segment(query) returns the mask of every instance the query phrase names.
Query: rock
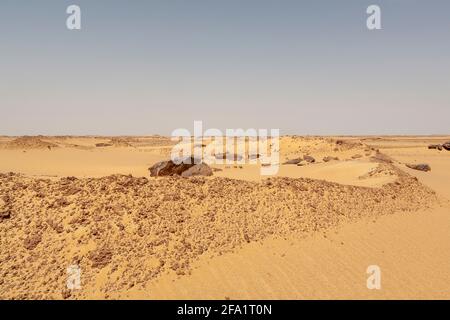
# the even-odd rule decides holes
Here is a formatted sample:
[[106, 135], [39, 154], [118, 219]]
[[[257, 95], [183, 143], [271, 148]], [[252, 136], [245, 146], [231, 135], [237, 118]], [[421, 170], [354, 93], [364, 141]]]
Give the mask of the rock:
[[340, 159], [337, 157], [327, 156], [323, 158], [324, 163], [325, 162], [328, 162], [333, 160], [337, 160], [336, 161]]
[[211, 176], [213, 175], [213, 171], [212, 170], [208, 165], [204, 163], [200, 163], [193, 166], [188, 169], [181, 174], [182, 177], [201, 176]]
[[41, 235], [37, 234], [35, 234], [26, 238], [24, 242], [24, 247], [29, 250], [32, 250], [37, 247], [37, 246], [41, 241], [42, 240]]
[[108, 147], [113, 146], [113, 144], [107, 143], [98, 143], [94, 145], [97, 147]]
[[7, 209], [0, 209], [0, 221], [8, 219], [10, 219], [11, 215], [11, 211]]
[[388, 156], [378, 151], [377, 152], [373, 157], [372, 155], [371, 160], [378, 162], [393, 164], [393, 160]]
[[313, 156], [306, 155], [303, 157], [303, 161], [304, 160], [309, 163], [313, 163], [315, 162], [315, 158], [311, 157]]
[[306, 161], [301, 161], [301, 162], [296, 165], [298, 166], [304, 166], [308, 164]]
[[445, 150], [450, 151], [450, 141], [446, 142], [443, 144], [442, 145], [442, 146]]
[[439, 149], [440, 146], [442, 150], [442, 146], [438, 144], [430, 144], [432, 145], [428, 145], [428, 149]]
[[106, 266], [110, 263], [113, 256], [113, 254], [112, 250], [106, 247], [103, 247], [99, 249], [90, 253], [88, 257], [92, 264], [93, 269], [94, 268], [102, 268]]
[[291, 159], [283, 163], [284, 164], [297, 164], [301, 162], [302, 160], [302, 158], [298, 158], [294, 159]]
[[166, 161], [162, 161], [157, 163], [150, 168], [149, 167], [150, 176], [154, 177], [159, 176], [168, 176], [179, 175], [185, 177], [201, 175], [204, 176], [209, 176], [213, 174], [212, 169], [206, 164], [201, 162], [201, 160], [191, 157], [190, 159], [179, 164], [174, 163], [172, 160]]
[[10, 209], [8, 205], [4, 200], [0, 198], [0, 221], [8, 219], [11, 217], [11, 213]]
[[431, 171], [431, 167], [427, 164], [423, 164], [425, 163], [421, 164], [406, 164], [407, 167], [416, 170], [423, 171], [428, 172], [426, 171]]
[[362, 157], [362, 155], [358, 154], [356, 154], [351, 157], [353, 159], [357, 159]]

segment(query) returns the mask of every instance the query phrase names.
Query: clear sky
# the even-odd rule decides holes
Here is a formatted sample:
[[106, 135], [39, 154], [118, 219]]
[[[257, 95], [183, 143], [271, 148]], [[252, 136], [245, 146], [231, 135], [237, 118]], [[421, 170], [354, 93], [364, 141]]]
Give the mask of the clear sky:
[[[282, 134], [450, 134], [450, 1], [446, 0], [340, 0], [270, 0], [162, 0], [158, 1], [92, 0], [0, 0], [0, 135], [30, 135], [93, 134], [116, 135], [170, 134], [176, 128], [193, 129], [193, 120], [202, 120], [205, 128], [279, 128]], [[82, 13], [82, 31], [69, 31], [66, 27], [66, 7], [72, 4], [80, 5]], [[366, 7], [377, 3], [382, 9], [382, 30], [369, 31], [366, 27]]]

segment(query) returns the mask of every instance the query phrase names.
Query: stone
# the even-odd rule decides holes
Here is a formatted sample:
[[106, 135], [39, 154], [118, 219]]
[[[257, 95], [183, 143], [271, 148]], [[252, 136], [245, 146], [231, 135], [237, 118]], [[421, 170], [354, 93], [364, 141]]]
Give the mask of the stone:
[[442, 146], [445, 150], [450, 151], [450, 141], [446, 142], [443, 144], [442, 145]]
[[315, 158], [311, 156], [307, 155], [306, 154], [303, 158], [303, 160], [304, 160], [309, 163], [313, 163], [315, 162]]
[[213, 175], [213, 171], [208, 165], [204, 163], [200, 163], [193, 166], [188, 169], [181, 174], [182, 177], [201, 176], [211, 176]]
[[426, 172], [431, 171], [431, 167], [427, 164], [423, 163], [421, 164], [406, 164], [407, 167], [415, 170], [424, 171]]
[[298, 158], [294, 159], [291, 159], [283, 163], [284, 164], [297, 164], [301, 162], [302, 160], [302, 158]]
[[334, 160], [336, 161], [340, 159], [337, 157], [327, 156], [323, 158], [324, 163], [325, 162], [328, 162]]
[[149, 169], [150, 173], [150, 176], [154, 177], [161, 176], [172, 176], [177, 175], [185, 177], [192, 176], [200, 175], [209, 176], [213, 174], [212, 169], [206, 164], [201, 162], [201, 160], [191, 157], [185, 160], [178, 164], [177, 164], [171, 160], [166, 161], [162, 161], [155, 164]]

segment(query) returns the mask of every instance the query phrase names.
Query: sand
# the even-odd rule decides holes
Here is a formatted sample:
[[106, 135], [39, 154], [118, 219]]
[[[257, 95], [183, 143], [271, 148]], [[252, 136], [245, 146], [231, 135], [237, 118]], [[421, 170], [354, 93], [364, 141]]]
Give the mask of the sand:
[[[111, 299], [115, 298], [162, 299], [345, 299], [450, 298], [450, 151], [427, 150], [427, 144], [448, 141], [450, 137], [282, 137], [280, 145], [281, 162], [305, 155], [313, 156], [317, 162], [303, 166], [281, 165], [277, 176], [268, 179], [260, 176], [258, 165], [213, 165], [220, 170], [212, 176], [191, 178], [171, 177], [149, 178], [148, 167], [158, 161], [167, 159], [174, 142], [164, 137], [4, 137], [0, 137], [0, 299]], [[366, 268], [372, 264], [380, 265], [382, 272], [382, 290], [368, 290]], [[82, 269], [82, 289], [68, 291], [66, 268], [75, 263]], [[431, 172], [422, 172], [406, 168], [405, 163], [430, 163]], [[339, 158], [328, 162], [322, 160], [326, 155]], [[393, 159], [392, 163], [381, 160], [388, 156]]]

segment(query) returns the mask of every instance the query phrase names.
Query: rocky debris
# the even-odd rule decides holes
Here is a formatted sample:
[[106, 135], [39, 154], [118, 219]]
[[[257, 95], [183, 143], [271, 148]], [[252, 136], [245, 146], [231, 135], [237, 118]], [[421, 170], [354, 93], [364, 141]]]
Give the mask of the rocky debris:
[[372, 160], [376, 162], [380, 162], [383, 163], [392, 164], [393, 162], [392, 158], [384, 154], [377, 151], [375, 155], [371, 157], [371, 161]]
[[441, 146], [445, 149], [445, 150], [450, 151], [450, 141], [446, 142]]
[[303, 158], [303, 160], [304, 160], [308, 163], [313, 163], [315, 162], [315, 158], [309, 155], [305, 155]]
[[448, 141], [442, 144], [434, 144], [428, 145], [428, 149], [436, 149], [440, 151], [443, 149], [446, 149], [444, 150], [450, 151], [450, 141]]
[[200, 162], [202, 161], [194, 158], [195, 157], [191, 157], [178, 164], [175, 163], [171, 160], [158, 162], [149, 169], [150, 173], [150, 176], [154, 177], [159, 176], [170, 176], [179, 175], [185, 177], [201, 175], [208, 176], [212, 175], [213, 173], [212, 169], [206, 164]]
[[362, 155], [358, 154], [353, 155], [351, 158], [354, 159], [362, 158]]
[[288, 160], [282, 164], [285, 165], [294, 164], [300, 166], [301, 166], [305, 165], [309, 163], [313, 163], [315, 162], [315, 158], [311, 157], [313, 156], [306, 155], [305, 156], [298, 158]]
[[113, 254], [112, 250], [106, 247], [103, 247], [99, 249], [90, 253], [89, 256], [89, 260], [91, 260], [91, 266], [94, 268], [102, 268], [108, 265], [111, 261]]
[[325, 162], [334, 161], [332, 160], [336, 161], [340, 159], [337, 157], [327, 156], [323, 158], [323, 161]]
[[426, 172], [431, 171], [431, 167], [427, 164], [423, 163], [421, 164], [406, 164], [407, 167], [415, 170], [424, 171]]
[[300, 158], [294, 158], [296, 159], [291, 159], [283, 163], [283, 164], [287, 165], [288, 164], [298, 164], [304, 159]]
[[129, 147], [133, 146], [128, 142], [128, 140], [124, 138], [114, 137], [115, 138], [111, 138], [111, 141], [107, 144], [109, 144], [115, 147]]
[[39, 136], [22, 136], [24, 137], [19, 137], [11, 141], [6, 144], [6, 148], [11, 149], [49, 149], [58, 147], [58, 145], [53, 143], [42, 140], [43, 137]]
[[[99, 178], [65, 179], [47, 179], [0, 173], [0, 197], [13, 209], [11, 222], [0, 223], [0, 299], [25, 298], [60, 299], [67, 282], [67, 266], [77, 263], [82, 271], [82, 290], [72, 290], [70, 299], [90, 299], [95, 294], [109, 294], [114, 298], [132, 288], [141, 288], [157, 280], [160, 275], [173, 271], [177, 274], [189, 274], [193, 263], [205, 254], [214, 256], [232, 251], [248, 241], [256, 243], [271, 237], [285, 237], [291, 235], [306, 235], [313, 231], [321, 231], [338, 225], [344, 221], [356, 221], [362, 217], [374, 218], [400, 211], [412, 212], [436, 204], [437, 195], [417, 180], [392, 165], [385, 164], [398, 175], [398, 180], [378, 188], [358, 187], [305, 178], [273, 177], [262, 183], [221, 178], [194, 177], [187, 179], [177, 175], [160, 179], [145, 179], [122, 175], [115, 175]], [[73, 187], [83, 189], [70, 197], [71, 205], [67, 207], [46, 207], [64, 196], [64, 189]], [[25, 237], [37, 233], [41, 235], [27, 240], [27, 249], [23, 244]], [[65, 228], [58, 234], [61, 223]], [[42, 197], [34, 196], [39, 191]], [[3, 199], [7, 194], [11, 200]]]
[[114, 145], [110, 143], [109, 143], [98, 143], [94, 145], [97, 147], [110, 147]]
[[201, 176], [212, 176], [213, 174], [213, 170], [208, 165], [204, 163], [200, 163], [193, 166], [188, 169], [181, 174], [182, 177]]
[[24, 242], [24, 246], [27, 250], [31, 250], [35, 249], [42, 240], [42, 238], [40, 234], [34, 234], [27, 237]]
[[6, 200], [0, 198], [0, 222], [3, 220], [9, 219], [11, 216], [11, 211], [7, 201], [4, 201]]
[[335, 143], [337, 147], [335, 150], [348, 150], [358, 148], [360, 148], [364, 145], [359, 141], [345, 140], [339, 139], [335, 141]]
[[11, 215], [11, 211], [8, 209], [0, 209], [0, 222], [7, 219], [10, 219]]

